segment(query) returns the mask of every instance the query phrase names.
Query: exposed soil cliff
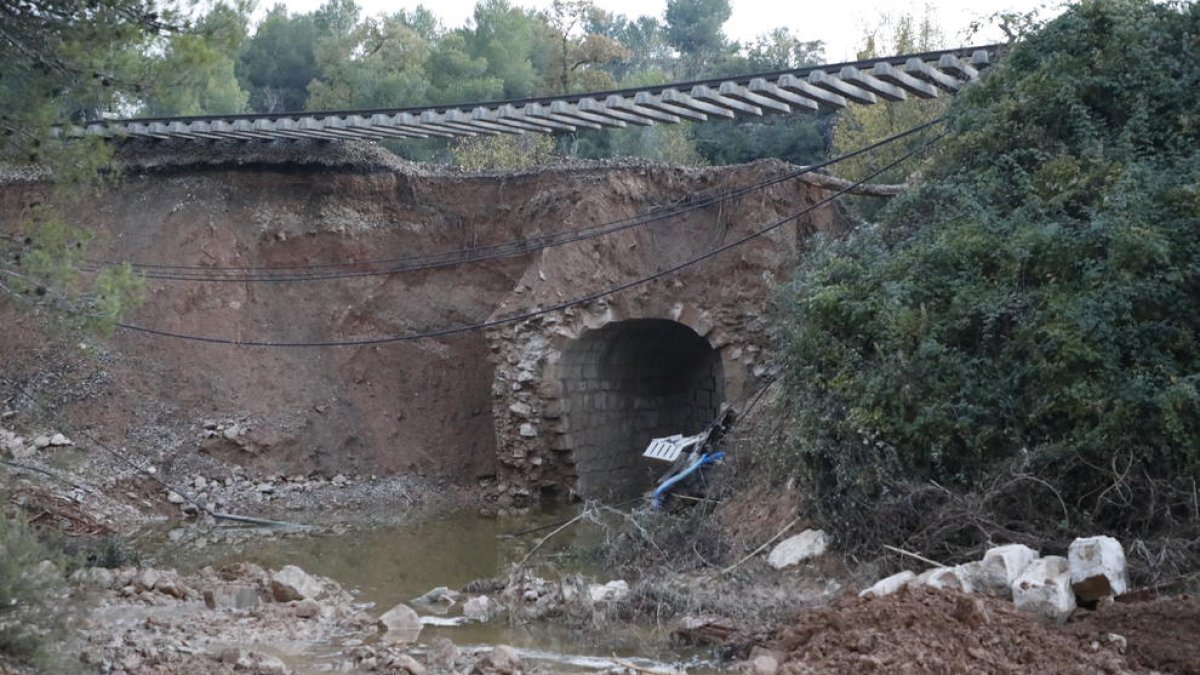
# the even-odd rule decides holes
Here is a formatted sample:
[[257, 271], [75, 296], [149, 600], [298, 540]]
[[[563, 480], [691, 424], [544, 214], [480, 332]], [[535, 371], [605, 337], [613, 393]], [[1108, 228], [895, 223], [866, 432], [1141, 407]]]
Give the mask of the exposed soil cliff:
[[[9, 306], [0, 311], [4, 379], [32, 389], [72, 422], [119, 446], [167, 452], [181, 461], [200, 453], [277, 474], [422, 472], [470, 480], [496, 472], [492, 350], [481, 331], [389, 344], [331, 348], [263, 348], [189, 342], [120, 331], [87, 353], [49, 338], [34, 315]], [[94, 258], [199, 267], [281, 267], [419, 256], [504, 243], [595, 225], [780, 175], [794, 168], [775, 162], [707, 169], [637, 164], [572, 165], [519, 174], [434, 173], [402, 162], [373, 145], [162, 146], [126, 147], [121, 185], [95, 197], [58, 203], [70, 220], [103, 236]], [[526, 254], [471, 265], [318, 281], [274, 283], [151, 280], [145, 303], [130, 319], [131, 323], [175, 332], [243, 340], [314, 342], [407, 334], [476, 323], [519, 305], [539, 254]], [[697, 242], [719, 242], [731, 232], [745, 231], [818, 200], [825, 191], [790, 180], [733, 204], [711, 206], [650, 227], [643, 235], [665, 251], [697, 252]], [[15, 227], [24, 208], [52, 198], [46, 184], [12, 178], [0, 186], [0, 218], [4, 228]], [[836, 215], [829, 210], [792, 228], [800, 234], [835, 227]], [[569, 298], [592, 292], [574, 278], [554, 295]], [[237, 434], [214, 433], [203, 428], [204, 421], [237, 422]], [[361, 265], [332, 271], [378, 271], [388, 265]], [[793, 259], [796, 236], [778, 259]], [[544, 283], [531, 303], [551, 297]], [[596, 245], [595, 256], [622, 254]]]

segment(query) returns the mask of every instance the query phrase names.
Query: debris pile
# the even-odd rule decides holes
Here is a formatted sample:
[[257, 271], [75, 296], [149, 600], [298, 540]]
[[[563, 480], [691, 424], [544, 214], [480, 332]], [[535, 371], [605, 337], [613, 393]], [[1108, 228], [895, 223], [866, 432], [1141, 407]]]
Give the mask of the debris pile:
[[883, 579], [860, 593], [861, 597], [882, 597], [907, 587], [927, 586], [937, 589], [950, 589], [967, 593], [979, 593], [1012, 600], [1017, 609], [1049, 619], [1060, 624], [1065, 622], [1079, 606], [1094, 606], [1126, 592], [1129, 586], [1124, 549], [1116, 539], [1104, 535], [1077, 539], [1070, 545], [1067, 557], [1055, 556], [1040, 557], [1038, 552], [1022, 544], [1009, 544], [989, 549], [981, 560], [952, 567], [943, 566], [931, 568], [919, 574], [906, 570]]

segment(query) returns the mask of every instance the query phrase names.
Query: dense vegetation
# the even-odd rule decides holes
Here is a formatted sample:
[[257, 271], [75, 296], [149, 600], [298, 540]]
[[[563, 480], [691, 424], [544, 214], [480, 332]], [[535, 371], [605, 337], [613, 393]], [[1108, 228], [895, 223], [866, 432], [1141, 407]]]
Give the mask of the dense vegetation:
[[1019, 42], [986, 79], [954, 99], [947, 114], [950, 134], [925, 169], [922, 185], [888, 207], [875, 226], [817, 247], [783, 294], [790, 403], [796, 420], [794, 462], [811, 469], [816, 509], [852, 549], [900, 540], [946, 556], [995, 538], [1044, 544], [1091, 527], [1129, 536], [1184, 536], [1195, 553], [1200, 512], [1196, 499], [1200, 462], [1200, 41], [1200, 6], [1139, 0], [1087, 0]]

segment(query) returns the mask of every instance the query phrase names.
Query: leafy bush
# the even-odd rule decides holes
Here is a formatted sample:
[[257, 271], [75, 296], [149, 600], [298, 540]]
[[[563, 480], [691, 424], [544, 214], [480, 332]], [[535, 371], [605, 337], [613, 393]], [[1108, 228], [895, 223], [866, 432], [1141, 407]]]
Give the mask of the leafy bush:
[[1050, 510], [1119, 533], [1153, 533], [1200, 520], [1194, 498], [1200, 463], [1200, 46], [1200, 6], [1144, 0], [1093, 0], [1080, 3], [1021, 42], [985, 78], [956, 97], [948, 113], [949, 134], [921, 186], [888, 206], [879, 224], [816, 247], [781, 298], [790, 401], [797, 419], [796, 446], [813, 475], [818, 507], [828, 521], [878, 525], [873, 531], [847, 532], [852, 549], [870, 537], [902, 537], [921, 527], [920, 522], [884, 532], [878, 505], [894, 500], [901, 486], [923, 485], [963, 491], [978, 490], [1005, 470], [1029, 477], [1044, 499], [1021, 500], [1027, 509]]
[[62, 598], [64, 582], [57, 555], [39, 540], [33, 530], [20, 521], [0, 513], [0, 657], [5, 656], [28, 662], [39, 662], [52, 660], [46, 649], [51, 645], [61, 642], [65, 635], [66, 608]]

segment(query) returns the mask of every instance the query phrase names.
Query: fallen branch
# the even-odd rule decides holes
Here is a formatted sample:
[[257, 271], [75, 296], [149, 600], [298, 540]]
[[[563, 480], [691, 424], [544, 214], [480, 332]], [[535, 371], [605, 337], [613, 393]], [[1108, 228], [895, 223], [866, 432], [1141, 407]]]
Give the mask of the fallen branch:
[[708, 578], [714, 578], [725, 574], [735, 569], [767, 548], [799, 522], [801, 518], [797, 517], [771, 538], [740, 560]]
[[948, 567], [941, 563], [937, 562], [913, 552], [902, 549], [889, 545], [884, 544], [883, 548], [893, 552], [913, 558], [927, 564], [940, 568]]
[[843, 191], [849, 194], [864, 196], [885, 197], [891, 197], [901, 194], [910, 188], [907, 184], [875, 184], [869, 183], [857, 184], [857, 182], [825, 174], [815, 173], [808, 173], [798, 177], [801, 181], [814, 186]]

